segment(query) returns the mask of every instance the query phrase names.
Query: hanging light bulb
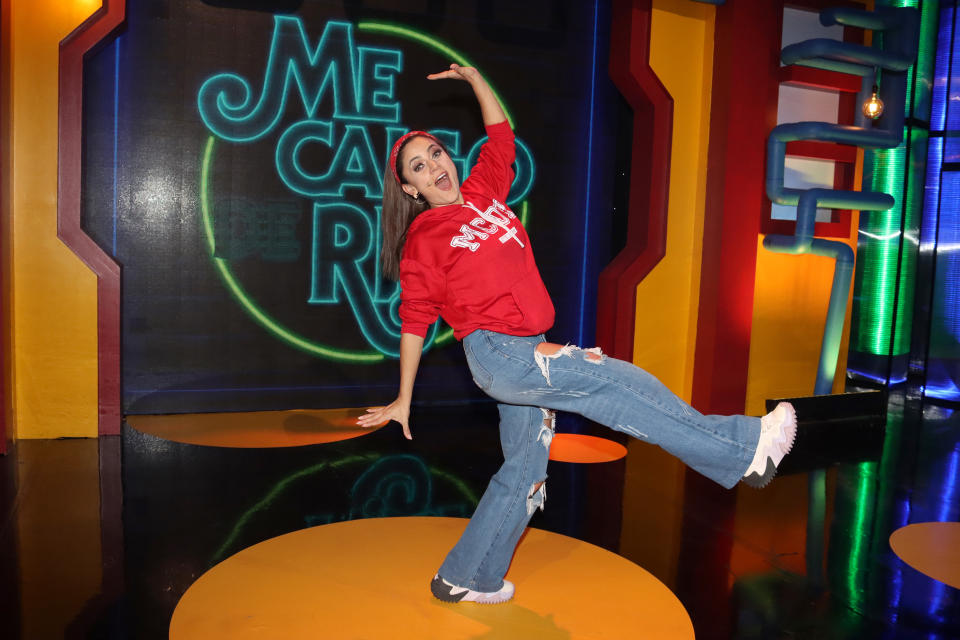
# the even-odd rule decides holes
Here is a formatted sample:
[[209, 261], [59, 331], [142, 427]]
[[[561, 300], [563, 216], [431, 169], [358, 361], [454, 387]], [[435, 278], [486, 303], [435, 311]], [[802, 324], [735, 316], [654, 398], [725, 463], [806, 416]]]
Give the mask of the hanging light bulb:
[[882, 115], [884, 108], [884, 104], [878, 96], [878, 86], [874, 83], [871, 97], [863, 103], [862, 111], [865, 116], [873, 119], [877, 119]]

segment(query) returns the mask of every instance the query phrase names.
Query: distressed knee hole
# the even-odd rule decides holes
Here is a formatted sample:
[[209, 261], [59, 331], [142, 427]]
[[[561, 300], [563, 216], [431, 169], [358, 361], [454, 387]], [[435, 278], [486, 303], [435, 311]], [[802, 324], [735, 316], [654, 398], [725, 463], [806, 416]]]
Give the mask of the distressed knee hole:
[[587, 349], [583, 350], [585, 355], [584, 357], [587, 362], [598, 364], [602, 364], [605, 360], [606, 356], [602, 352], [601, 347], [594, 347]]
[[584, 355], [584, 360], [593, 364], [599, 365], [604, 363], [606, 358], [599, 347], [584, 349], [568, 344], [562, 346], [558, 344], [544, 342], [537, 345], [534, 354], [534, 359], [546, 381], [548, 386], [552, 386], [550, 379], [549, 362], [562, 356], [572, 357], [575, 351], [581, 351]]
[[538, 507], [542, 512], [545, 506], [546, 496], [545, 480], [532, 485], [527, 497], [526, 504], [528, 516], [532, 515]]
[[555, 357], [557, 353], [565, 349], [570, 346], [568, 345], [563, 346], [555, 343], [543, 342], [536, 346], [536, 351], [541, 354], [548, 357]]
[[549, 452], [552, 440], [555, 433], [555, 425], [556, 415], [554, 411], [545, 408], [541, 408], [543, 415], [543, 421], [539, 432], [537, 438]]
[[537, 345], [534, 354], [534, 359], [546, 381], [549, 387], [551, 384], [549, 370], [549, 361], [564, 356], [571, 357], [575, 347], [568, 344], [563, 346], [553, 343], [548, 343], [544, 342]]

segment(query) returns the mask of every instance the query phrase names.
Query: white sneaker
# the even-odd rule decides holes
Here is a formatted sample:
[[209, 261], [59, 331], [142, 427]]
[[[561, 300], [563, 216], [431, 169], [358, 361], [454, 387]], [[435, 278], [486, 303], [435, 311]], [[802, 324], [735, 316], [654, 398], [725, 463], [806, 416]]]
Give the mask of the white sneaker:
[[761, 434], [754, 457], [743, 477], [744, 483], [757, 488], [761, 488], [767, 485], [776, 473], [777, 467], [785, 456], [792, 448], [796, 435], [797, 422], [795, 408], [789, 402], [780, 402], [773, 411], [761, 418]]
[[495, 604], [505, 602], [511, 599], [514, 594], [514, 584], [505, 580], [503, 586], [497, 592], [480, 592], [453, 585], [436, 574], [431, 583], [431, 590], [434, 596], [441, 601], [454, 603], [463, 602], [476, 602], [482, 604]]

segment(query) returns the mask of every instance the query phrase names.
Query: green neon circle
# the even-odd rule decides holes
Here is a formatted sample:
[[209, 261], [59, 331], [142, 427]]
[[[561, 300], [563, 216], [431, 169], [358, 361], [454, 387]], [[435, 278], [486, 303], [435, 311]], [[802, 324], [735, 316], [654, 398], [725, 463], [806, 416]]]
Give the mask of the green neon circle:
[[300, 349], [320, 356], [343, 361], [369, 363], [382, 361], [386, 358], [381, 352], [349, 352], [335, 349], [316, 343], [285, 328], [268, 315], [253, 301], [233, 275], [226, 260], [214, 256], [215, 244], [209, 202], [209, 171], [215, 139], [212, 134], [208, 139], [204, 151], [201, 172], [201, 211], [203, 225], [212, 261], [231, 294], [235, 297], [245, 311], [258, 323], [279, 338]]
[[[313, 341], [285, 328], [259, 307], [243, 288], [233, 275], [227, 261], [214, 255], [215, 244], [209, 204], [209, 168], [216, 136], [211, 135], [206, 143], [203, 155], [201, 173], [201, 209], [203, 225], [212, 261], [225, 285], [241, 306], [256, 322], [278, 338], [303, 351], [334, 360], [359, 363], [370, 363], [382, 361], [387, 357], [378, 351], [370, 352], [354, 352], [335, 349]], [[426, 46], [448, 57], [461, 66], [476, 66], [464, 56], [439, 40], [402, 26], [373, 22], [360, 22], [357, 26], [360, 31], [386, 33], [408, 39]], [[447, 344], [453, 337], [453, 329], [449, 327], [436, 336], [433, 345]], [[490, 87], [503, 110], [511, 129], [515, 127], [512, 117], [496, 90]], [[521, 224], [526, 226], [528, 214], [528, 204], [526, 200], [521, 203]]]

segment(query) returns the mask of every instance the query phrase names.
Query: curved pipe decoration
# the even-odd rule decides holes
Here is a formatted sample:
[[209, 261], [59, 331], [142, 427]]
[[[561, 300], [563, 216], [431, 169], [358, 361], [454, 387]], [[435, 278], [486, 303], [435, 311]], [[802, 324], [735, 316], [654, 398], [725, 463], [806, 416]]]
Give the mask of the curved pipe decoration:
[[918, 53], [919, 14], [915, 9], [882, 7], [873, 12], [844, 8], [825, 9], [820, 14], [820, 21], [824, 26], [841, 25], [872, 29], [879, 49], [834, 40], [814, 39], [786, 46], [780, 54], [783, 64], [805, 66], [862, 76], [861, 96], [873, 86], [875, 69], [882, 70], [881, 97], [887, 107], [875, 128], [858, 115], [858, 127], [821, 122], [804, 122], [784, 124], [774, 128], [768, 140], [766, 191], [770, 200], [777, 204], [798, 206], [796, 227], [794, 235], [771, 234], [764, 238], [763, 246], [770, 251], [791, 254], [810, 254], [833, 258], [836, 262], [814, 393], [818, 395], [829, 394], [832, 389], [839, 353], [843, 325], [854, 266], [854, 252], [846, 243], [813, 238], [817, 208], [881, 211], [893, 208], [895, 201], [892, 195], [876, 192], [856, 192], [818, 188], [804, 190], [785, 187], [784, 180], [787, 142], [801, 140], [823, 141], [865, 148], [893, 148], [902, 143], [905, 113], [907, 71]]

